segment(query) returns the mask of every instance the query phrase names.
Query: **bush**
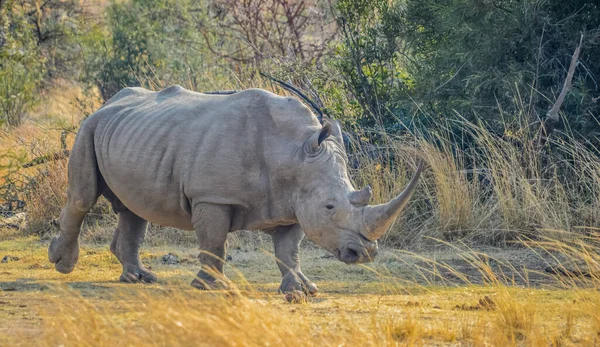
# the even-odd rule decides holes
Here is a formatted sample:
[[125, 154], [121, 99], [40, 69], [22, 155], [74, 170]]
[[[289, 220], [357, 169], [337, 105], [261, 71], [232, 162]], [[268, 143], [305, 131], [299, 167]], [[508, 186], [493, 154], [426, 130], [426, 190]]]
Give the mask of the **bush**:
[[338, 16], [344, 39], [339, 51], [337, 65], [348, 89], [360, 103], [365, 115], [360, 123], [364, 126], [379, 126], [389, 132], [398, 132], [411, 127], [414, 116], [422, 117], [424, 113], [434, 116], [434, 123], [423, 123], [423, 127], [433, 126], [441, 119], [462, 121], [461, 117], [483, 124], [496, 133], [501, 134], [507, 131], [519, 133], [522, 118], [531, 124], [538, 122], [554, 102], [562, 86], [573, 52], [582, 32], [585, 36], [580, 62], [571, 90], [563, 107], [568, 125], [565, 129], [572, 131], [572, 136], [593, 140], [596, 135], [600, 90], [600, 64], [596, 58], [600, 53], [600, 6], [588, 1], [531, 0], [523, 1], [504, 0], [500, 1], [460, 0], [441, 2], [435, 0], [396, 2], [377, 0], [348, 1], [340, 0], [338, 4]]
[[152, 89], [159, 89], [169, 85], [179, 84], [194, 90], [205, 88], [215, 89], [215, 80], [227, 84], [229, 72], [218, 64], [219, 58], [209, 57], [203, 49], [204, 42], [197, 27], [203, 20], [203, 14], [197, 3], [193, 1], [153, 0], [148, 1], [132, 0], [123, 2], [113, 2], [107, 9], [108, 28], [104, 29], [94, 29], [84, 39], [85, 82], [98, 86], [103, 99], [107, 100], [124, 87], [141, 86]]
[[25, 113], [37, 102], [38, 88], [44, 75], [44, 62], [32, 33], [32, 28], [22, 12], [15, 8], [12, 0], [0, 5], [0, 61], [0, 123], [6, 123], [12, 126], [19, 126]]

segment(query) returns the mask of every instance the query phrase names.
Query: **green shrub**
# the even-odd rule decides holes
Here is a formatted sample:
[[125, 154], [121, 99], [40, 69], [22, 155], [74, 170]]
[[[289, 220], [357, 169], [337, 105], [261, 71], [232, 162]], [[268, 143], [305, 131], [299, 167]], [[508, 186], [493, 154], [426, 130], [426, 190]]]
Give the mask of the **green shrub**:
[[[506, 131], [518, 134], [522, 119], [533, 125], [543, 118], [561, 90], [572, 55], [582, 32], [585, 36], [580, 60], [571, 89], [562, 108], [569, 130], [575, 137], [591, 139], [597, 134], [600, 88], [600, 61], [596, 58], [600, 53], [600, 6], [589, 1], [531, 0], [524, 1], [504, 0], [497, 1], [465, 0], [440, 1], [430, 0], [385, 1], [381, 0], [340, 0], [338, 4], [338, 20], [342, 28], [343, 42], [338, 51], [337, 67], [348, 89], [360, 103], [364, 114], [361, 125], [371, 127], [379, 126], [389, 132], [402, 131], [406, 125], [411, 126], [414, 117], [426, 113], [438, 120], [447, 119], [460, 122], [462, 117], [472, 121], [482, 122], [499, 135]], [[427, 122], [424, 127], [435, 127], [435, 123]]]
[[174, 84], [179, 84], [198, 91], [203, 88], [216, 89], [214, 83], [218, 76], [226, 84], [228, 72], [216, 63], [221, 58], [209, 57], [203, 49], [204, 42], [198, 29], [203, 19], [202, 5], [192, 1], [158, 0], [131, 0], [120, 2], [112, 2], [106, 11], [108, 27], [92, 30], [83, 38], [85, 70], [84, 80], [97, 86], [104, 100], [108, 100], [113, 95], [124, 87], [141, 86], [152, 89], [157, 89]]
[[24, 115], [37, 101], [38, 88], [44, 75], [44, 60], [41, 56], [32, 32], [31, 26], [24, 15], [13, 7], [13, 0], [2, 4], [0, 8], [0, 61], [0, 123], [6, 123], [12, 126], [16, 126], [20, 124]]

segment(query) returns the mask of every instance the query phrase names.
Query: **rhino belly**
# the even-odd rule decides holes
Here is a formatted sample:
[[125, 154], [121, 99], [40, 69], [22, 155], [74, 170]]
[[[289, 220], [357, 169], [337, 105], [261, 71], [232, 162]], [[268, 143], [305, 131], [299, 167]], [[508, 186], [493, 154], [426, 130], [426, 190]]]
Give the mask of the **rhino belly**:
[[128, 209], [140, 217], [150, 222], [164, 226], [168, 226], [188, 230], [194, 229], [191, 222], [191, 214], [180, 206], [179, 198], [173, 194], [164, 194], [159, 191], [148, 189], [148, 186], [141, 185], [134, 187], [135, 181], [129, 180], [123, 180], [108, 174], [109, 178], [104, 177], [107, 184], [113, 193], [122, 203]]

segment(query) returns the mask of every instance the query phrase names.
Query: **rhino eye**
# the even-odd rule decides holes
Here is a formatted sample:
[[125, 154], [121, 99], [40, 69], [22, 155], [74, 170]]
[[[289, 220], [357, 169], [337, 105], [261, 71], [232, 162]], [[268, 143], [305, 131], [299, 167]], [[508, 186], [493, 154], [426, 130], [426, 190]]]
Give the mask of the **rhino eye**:
[[330, 204], [326, 205], [326, 207], [329, 211], [330, 210], [334, 209], [334, 206]]

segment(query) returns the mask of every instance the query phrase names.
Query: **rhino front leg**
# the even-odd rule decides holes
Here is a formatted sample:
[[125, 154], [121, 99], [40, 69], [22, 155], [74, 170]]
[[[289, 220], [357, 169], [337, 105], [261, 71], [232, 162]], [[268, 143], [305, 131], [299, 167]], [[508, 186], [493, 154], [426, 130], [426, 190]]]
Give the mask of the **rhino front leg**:
[[192, 281], [191, 285], [199, 289], [206, 290], [227, 289], [226, 278], [223, 273], [224, 261], [226, 253], [227, 241], [227, 236], [230, 229], [231, 214], [231, 208], [225, 205], [203, 204], [194, 205], [192, 221], [196, 232], [200, 247], [200, 253], [198, 257], [201, 263], [201, 269], [194, 280]]
[[277, 262], [283, 277], [279, 290], [282, 294], [295, 291], [302, 291], [308, 294], [316, 294], [318, 290], [316, 285], [309, 280], [302, 272], [300, 267], [299, 252], [299, 247], [301, 242], [304, 237], [304, 233], [298, 224], [289, 226], [279, 227], [271, 234], [273, 240]]
[[112, 253], [118, 258], [123, 267], [123, 272], [120, 278], [120, 282], [134, 283], [138, 282], [151, 283], [156, 282], [157, 278], [155, 274], [144, 267], [139, 258], [139, 252], [140, 246], [144, 239], [147, 226], [147, 221], [141, 218], [128, 210], [119, 212], [119, 218], [118, 225], [114, 233], [110, 248]]

